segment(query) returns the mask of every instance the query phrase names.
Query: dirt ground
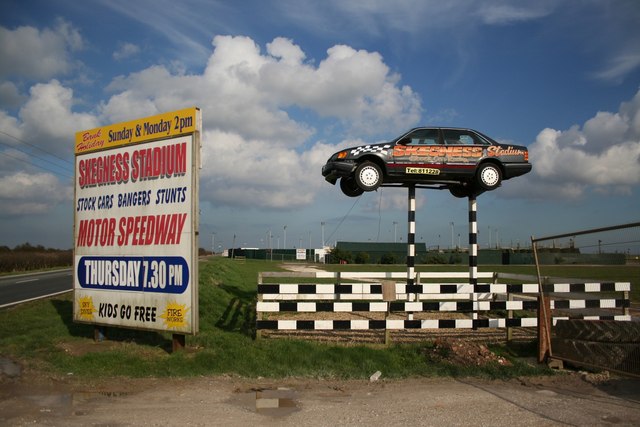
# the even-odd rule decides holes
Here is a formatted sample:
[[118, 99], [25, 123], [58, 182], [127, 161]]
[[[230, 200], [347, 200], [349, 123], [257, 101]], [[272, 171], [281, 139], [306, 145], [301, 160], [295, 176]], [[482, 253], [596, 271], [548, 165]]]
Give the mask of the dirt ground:
[[241, 425], [323, 426], [328, 425], [422, 425], [426, 426], [459, 425], [523, 426], [596, 425], [609, 426], [638, 425], [640, 418], [640, 380], [567, 371], [548, 377], [529, 377], [503, 381], [497, 380], [434, 378], [386, 380], [383, 369], [378, 380], [345, 381], [341, 380], [289, 378], [280, 380], [239, 378], [230, 376], [183, 379], [150, 378], [146, 379], [120, 378], [96, 381], [79, 380], [71, 375], [61, 378], [12, 369], [11, 361], [6, 361], [0, 381], [0, 425], [14, 426], [35, 425], [59, 426], [218, 425], [230, 426]]

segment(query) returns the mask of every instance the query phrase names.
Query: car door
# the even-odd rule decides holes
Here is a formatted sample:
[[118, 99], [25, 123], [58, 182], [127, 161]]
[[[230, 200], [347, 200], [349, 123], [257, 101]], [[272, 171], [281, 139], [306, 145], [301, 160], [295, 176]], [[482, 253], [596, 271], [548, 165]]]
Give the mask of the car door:
[[458, 180], [459, 179], [465, 179], [474, 174], [477, 163], [483, 157], [484, 149], [488, 146], [480, 137], [470, 130], [462, 129], [442, 129], [442, 134], [444, 145], [442, 152], [443, 160], [445, 164], [441, 172], [446, 175], [448, 179]]
[[392, 155], [392, 164], [389, 165], [389, 172], [406, 181], [428, 181], [434, 178], [441, 174], [441, 170], [445, 165], [445, 160], [441, 153], [443, 146], [439, 128], [420, 128], [411, 131], [406, 135], [401, 138], [395, 143]]

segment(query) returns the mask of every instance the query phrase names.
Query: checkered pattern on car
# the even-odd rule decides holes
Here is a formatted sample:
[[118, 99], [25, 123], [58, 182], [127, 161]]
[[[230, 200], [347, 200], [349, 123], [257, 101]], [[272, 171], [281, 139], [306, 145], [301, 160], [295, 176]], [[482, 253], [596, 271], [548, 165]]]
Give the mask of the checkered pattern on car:
[[371, 146], [371, 145], [362, 146], [352, 150], [350, 154], [356, 156], [362, 153], [368, 153], [366, 152], [375, 153], [387, 154], [387, 150], [392, 146], [388, 144], [384, 144], [386, 145]]

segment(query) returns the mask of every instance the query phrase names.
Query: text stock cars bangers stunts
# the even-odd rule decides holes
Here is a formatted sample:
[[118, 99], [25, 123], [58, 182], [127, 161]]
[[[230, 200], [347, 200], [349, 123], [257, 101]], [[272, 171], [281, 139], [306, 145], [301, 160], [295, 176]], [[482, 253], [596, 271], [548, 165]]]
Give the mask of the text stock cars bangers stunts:
[[350, 148], [334, 153], [323, 167], [322, 174], [329, 183], [334, 184], [340, 179], [340, 188], [347, 196], [356, 197], [367, 191], [373, 191], [382, 185], [402, 185], [417, 184], [446, 186], [455, 197], [462, 197], [496, 189], [501, 185], [502, 181], [528, 173], [533, 168], [528, 159], [528, 149], [523, 146], [501, 144], [481, 133], [470, 129], [430, 127], [422, 127], [413, 129], [390, 142]]

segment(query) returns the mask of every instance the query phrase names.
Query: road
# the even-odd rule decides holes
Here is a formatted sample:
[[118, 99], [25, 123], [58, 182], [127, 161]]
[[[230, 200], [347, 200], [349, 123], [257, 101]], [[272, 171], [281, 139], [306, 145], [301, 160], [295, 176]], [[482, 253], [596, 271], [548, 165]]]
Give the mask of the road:
[[27, 301], [57, 294], [73, 290], [72, 268], [64, 269], [45, 272], [23, 274], [0, 277], [0, 308], [6, 307]]
[[37, 425], [58, 426], [158, 426], [162, 425], [193, 426], [322, 426], [332, 425], [357, 426], [584, 426], [637, 426], [640, 418], [640, 390], [638, 380], [598, 378], [590, 374], [593, 382], [587, 382], [581, 374], [562, 373], [547, 377], [524, 377], [505, 381], [468, 378], [418, 378], [399, 380], [385, 380], [384, 376], [378, 381], [288, 378], [277, 380], [241, 378], [233, 376], [185, 378], [94, 379], [82, 380], [72, 376], [54, 381], [50, 378], [25, 378], [0, 381], [0, 424], [15, 426]]

